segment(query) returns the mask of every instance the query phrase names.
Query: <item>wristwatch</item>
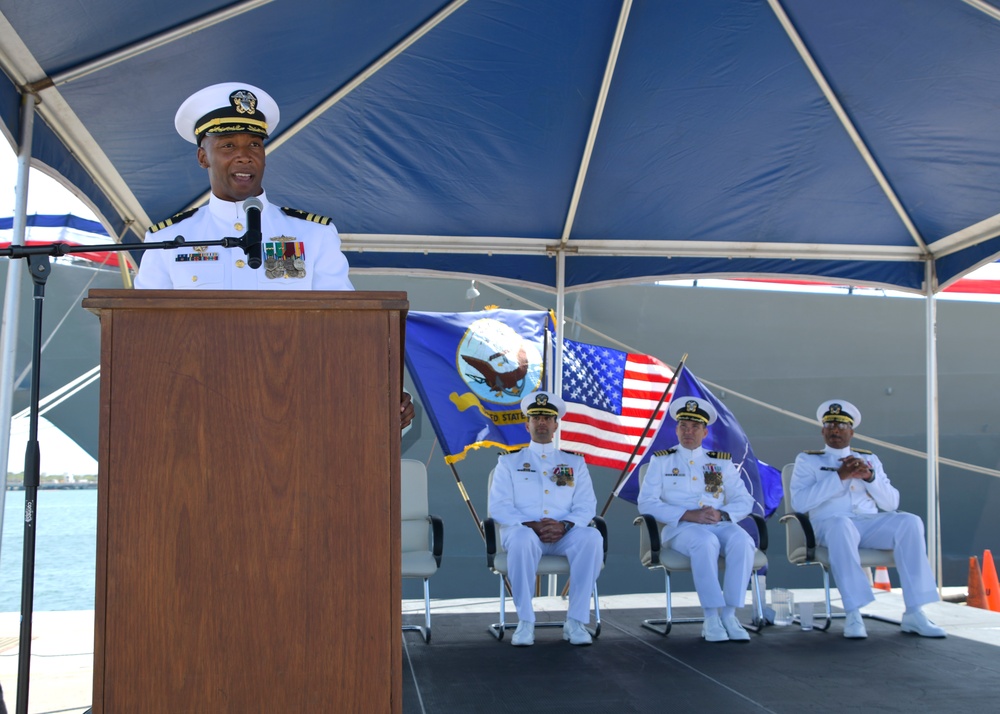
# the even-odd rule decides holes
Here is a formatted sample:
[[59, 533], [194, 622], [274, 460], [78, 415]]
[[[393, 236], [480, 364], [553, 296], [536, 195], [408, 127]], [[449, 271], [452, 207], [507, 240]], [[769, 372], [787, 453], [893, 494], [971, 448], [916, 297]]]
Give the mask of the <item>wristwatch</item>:
[[731, 522], [731, 518], [728, 512], [722, 511], [720, 511], [720, 518], [722, 521], [726, 521]]
[[574, 526], [576, 524], [571, 521], [566, 520], [562, 520], [561, 522], [564, 526], [565, 532], [569, 532]]

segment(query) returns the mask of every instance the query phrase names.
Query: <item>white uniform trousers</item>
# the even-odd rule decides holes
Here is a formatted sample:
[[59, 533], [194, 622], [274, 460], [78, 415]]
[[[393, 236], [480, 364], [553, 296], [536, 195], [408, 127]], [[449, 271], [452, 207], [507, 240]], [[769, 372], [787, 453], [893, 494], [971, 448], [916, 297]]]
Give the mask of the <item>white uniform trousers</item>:
[[590, 622], [590, 597], [601, 568], [603, 556], [603, 540], [601, 534], [596, 528], [576, 526], [556, 543], [542, 543], [534, 531], [527, 527], [507, 527], [502, 530], [502, 544], [507, 553], [508, 577], [511, 586], [512, 596], [520, 621], [535, 622], [532, 602], [537, 568], [542, 555], [562, 555], [568, 558], [570, 570], [570, 581], [567, 617], [586, 623]]
[[939, 600], [934, 577], [927, 558], [923, 522], [917, 515], [901, 512], [849, 516], [831, 516], [814, 523], [817, 542], [829, 549], [830, 567], [845, 610], [850, 612], [874, 601], [871, 584], [860, 563], [859, 548], [892, 550], [903, 591], [904, 602], [907, 608], [917, 607]]
[[[743, 528], [733, 522], [721, 522], [713, 525], [680, 522], [666, 545], [690, 558], [694, 583], [702, 608], [740, 607], [744, 605], [756, 549], [753, 540]], [[725, 569], [722, 587], [719, 582], [719, 560], [720, 552], [725, 556]]]

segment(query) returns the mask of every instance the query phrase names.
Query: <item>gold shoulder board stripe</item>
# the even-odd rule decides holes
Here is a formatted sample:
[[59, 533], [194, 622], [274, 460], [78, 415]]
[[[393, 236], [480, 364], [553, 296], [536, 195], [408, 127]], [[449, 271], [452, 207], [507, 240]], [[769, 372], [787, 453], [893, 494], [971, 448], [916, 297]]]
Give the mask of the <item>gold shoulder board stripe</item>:
[[654, 456], [663, 456], [672, 454], [677, 451], [676, 447], [665, 450], [659, 450], [654, 452]]
[[727, 452], [714, 451], [710, 451], [706, 454], [712, 458], [716, 458], [724, 460], [731, 460], [731, 453]]
[[288, 216], [317, 223], [324, 225], [329, 225], [331, 221], [331, 218], [317, 214], [307, 212], [302, 210], [285, 207], [280, 208]]
[[805, 454], [814, 455], [821, 455], [825, 453], [825, 451], [823, 450], [808, 450], [804, 452]]
[[858, 453], [863, 454], [872, 455], [873, 453], [872, 451], [864, 449], [858, 448], [853, 448], [852, 450]]
[[198, 209], [194, 208], [177, 214], [148, 228], [149, 233], [154, 233], [158, 231], [180, 222], [194, 215]]

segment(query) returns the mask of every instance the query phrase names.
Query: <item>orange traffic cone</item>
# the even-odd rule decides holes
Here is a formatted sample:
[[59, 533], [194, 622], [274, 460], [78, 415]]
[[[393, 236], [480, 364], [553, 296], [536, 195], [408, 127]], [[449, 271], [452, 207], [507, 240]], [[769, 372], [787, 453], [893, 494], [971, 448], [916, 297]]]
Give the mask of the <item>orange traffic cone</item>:
[[982, 576], [977, 557], [970, 557], [968, 587], [968, 594], [966, 602], [968, 606], [989, 610]]
[[998, 582], [998, 578], [991, 551], [987, 549], [984, 551], [982, 572], [984, 586], [988, 607], [992, 611], [1000, 612], [1000, 582]]
[[887, 568], [880, 566], [876, 568], [873, 583], [873, 588], [886, 591], [891, 591], [891, 585]]

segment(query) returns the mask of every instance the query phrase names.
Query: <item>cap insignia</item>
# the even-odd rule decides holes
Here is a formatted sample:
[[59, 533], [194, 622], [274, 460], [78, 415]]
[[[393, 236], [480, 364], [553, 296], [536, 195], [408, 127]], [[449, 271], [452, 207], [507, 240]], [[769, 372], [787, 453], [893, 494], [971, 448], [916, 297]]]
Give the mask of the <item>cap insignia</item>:
[[230, 96], [230, 101], [238, 114], [254, 114], [257, 106], [257, 98], [251, 91], [243, 89], [233, 92]]

